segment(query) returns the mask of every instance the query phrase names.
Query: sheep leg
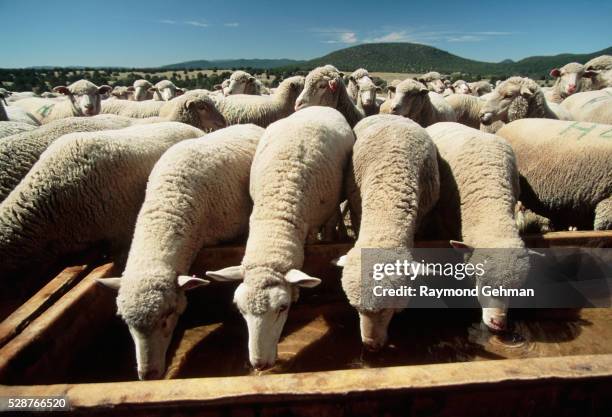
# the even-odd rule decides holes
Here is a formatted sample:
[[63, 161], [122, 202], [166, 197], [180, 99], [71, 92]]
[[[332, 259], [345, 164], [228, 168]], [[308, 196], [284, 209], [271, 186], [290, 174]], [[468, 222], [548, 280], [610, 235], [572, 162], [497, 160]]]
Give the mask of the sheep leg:
[[612, 195], [598, 203], [595, 209], [594, 230], [612, 230]]

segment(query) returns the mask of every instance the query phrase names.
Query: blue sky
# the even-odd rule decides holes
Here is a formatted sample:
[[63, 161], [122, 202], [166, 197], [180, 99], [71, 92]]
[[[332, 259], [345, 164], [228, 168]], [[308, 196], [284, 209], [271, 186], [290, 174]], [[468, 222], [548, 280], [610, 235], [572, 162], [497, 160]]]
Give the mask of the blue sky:
[[534, 55], [550, 55], [566, 52], [583, 53], [596, 51], [612, 45], [612, 1], [557, 0], [544, 2], [524, 0], [485, 2], [371, 0], [290, 2], [286, 1], [206, 0], [145, 1], [33, 0], [0, 0], [0, 67], [18, 67], [38, 65], [133, 66], [137, 67], [154, 66], [199, 59], [254, 58], [279, 58], [310, 59], [344, 47], [367, 42], [402, 41], [428, 44], [467, 58], [495, 62], [506, 58], [517, 59]]

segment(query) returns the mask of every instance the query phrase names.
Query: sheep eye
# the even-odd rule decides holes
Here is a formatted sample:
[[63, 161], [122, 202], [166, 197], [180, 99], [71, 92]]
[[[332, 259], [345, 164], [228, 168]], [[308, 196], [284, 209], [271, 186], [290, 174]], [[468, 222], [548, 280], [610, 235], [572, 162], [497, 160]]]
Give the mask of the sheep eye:
[[319, 87], [320, 89], [324, 89], [328, 86], [326, 85], [320, 85]]
[[279, 306], [279, 313], [281, 313], [287, 310], [289, 306], [286, 304]]

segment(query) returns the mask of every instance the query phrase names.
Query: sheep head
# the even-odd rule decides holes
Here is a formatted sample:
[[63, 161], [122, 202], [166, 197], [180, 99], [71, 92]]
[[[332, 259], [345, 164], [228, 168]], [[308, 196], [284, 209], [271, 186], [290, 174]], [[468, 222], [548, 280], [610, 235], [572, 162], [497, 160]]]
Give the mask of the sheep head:
[[105, 95], [111, 91], [112, 87], [105, 85], [99, 87], [89, 81], [82, 79], [68, 86], [57, 86], [53, 88], [53, 92], [60, 93], [67, 96], [71, 101], [78, 114], [85, 116], [93, 116], [100, 113], [101, 105], [101, 95]]
[[154, 100], [161, 101], [168, 101], [177, 96], [177, 88], [171, 81], [167, 80], [163, 80], [159, 82], [153, 87], [149, 88], [149, 92], [153, 93]]
[[295, 102], [295, 111], [311, 106], [325, 106], [335, 108], [337, 107], [341, 89], [343, 89], [344, 85], [342, 80], [343, 74], [329, 64], [325, 66], [316, 68], [308, 74], [305, 80], [305, 85], [303, 90]]
[[395, 87], [391, 86], [388, 88], [395, 93], [389, 105], [389, 113], [406, 117], [416, 121], [420, 120], [420, 115], [425, 102], [429, 100], [428, 94], [429, 92], [428, 88], [423, 84], [413, 79], [406, 79]]
[[225, 96], [237, 94], [244, 94], [248, 91], [254, 90], [254, 86], [256, 82], [256, 78], [250, 74], [246, 72], [242, 71], [235, 71], [230, 77], [227, 89], [224, 88], [223, 91]]
[[133, 97], [135, 101], [142, 101], [153, 98], [153, 94], [150, 90], [153, 86], [149, 81], [142, 79], [136, 80], [132, 86], [128, 88], [129, 91], [133, 91]]
[[594, 90], [612, 87], [612, 56], [608, 55], [603, 55], [588, 61], [585, 65], [585, 77], [591, 78], [592, 88]]
[[273, 366], [276, 360], [278, 344], [292, 302], [296, 302], [299, 294], [299, 287], [315, 287], [322, 281], [296, 269], [292, 269], [283, 274], [270, 268], [262, 267], [246, 270], [241, 266], [235, 266], [216, 271], [209, 271], [205, 274], [212, 279], [223, 281], [242, 281], [234, 293], [234, 302], [246, 321], [248, 332], [248, 339], [249, 361], [255, 369], [262, 370]]
[[118, 313], [127, 325], [135, 345], [138, 376], [140, 380], [159, 379], [163, 376], [166, 366], [166, 353], [179, 317], [185, 311], [187, 303], [185, 291], [204, 285], [208, 285], [209, 281], [191, 276], [179, 275], [174, 279], [169, 281], [166, 276], [154, 277], [131, 277], [137, 279], [113, 278], [107, 278], [97, 279], [97, 282], [107, 287], [118, 291], [117, 301]]
[[426, 85], [430, 91], [433, 91], [439, 93], [443, 93], [445, 86], [443, 81], [442, 81], [440, 73], [432, 71], [416, 78], [416, 80]]
[[555, 85], [561, 97], [564, 98], [581, 90], [583, 76], [585, 76], [585, 67], [578, 63], [570, 63], [560, 68], [554, 68], [550, 71], [550, 75], [556, 79]]
[[512, 77], [499, 85], [491, 94], [489, 100], [485, 103], [480, 111], [480, 119], [482, 124], [487, 126], [496, 121], [501, 121], [505, 123], [522, 118], [528, 117], [530, 109], [530, 105], [535, 95], [541, 92], [537, 84], [532, 80], [528, 78], [516, 77]]

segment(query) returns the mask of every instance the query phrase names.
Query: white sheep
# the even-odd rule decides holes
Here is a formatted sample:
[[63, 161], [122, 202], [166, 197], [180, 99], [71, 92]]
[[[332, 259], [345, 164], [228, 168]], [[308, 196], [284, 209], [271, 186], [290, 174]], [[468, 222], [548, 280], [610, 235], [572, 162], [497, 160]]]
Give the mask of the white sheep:
[[535, 81], [528, 78], [518, 77], [511, 77], [499, 85], [481, 109], [480, 114], [481, 123], [486, 126], [490, 125], [494, 122], [499, 121], [506, 123], [523, 118], [542, 118], [559, 119], [568, 115], [564, 114], [558, 114], [554, 112], [548, 104], [540, 88]]
[[345, 86], [342, 80], [343, 74], [339, 72], [336, 68], [330, 65], [326, 66], [315, 68], [306, 77], [304, 89], [295, 102], [295, 109], [298, 110], [312, 106], [325, 106], [334, 108], [341, 112], [352, 127], [366, 115], [351, 101]]
[[545, 92], [545, 97], [548, 102], [556, 103], [560, 103], [566, 98], [574, 93], [582, 91], [583, 77], [589, 78], [595, 75], [595, 72], [591, 71], [585, 71], [585, 67], [581, 64], [573, 62], [574, 63], [569, 63], [560, 68], [553, 68], [550, 72], [550, 76], [556, 79], [554, 85]]
[[168, 101], [181, 94], [182, 94], [182, 90], [178, 89], [175, 84], [168, 80], [163, 80], [156, 83], [154, 87], [149, 88], [149, 92], [153, 92], [153, 100], [158, 101]]
[[606, 88], [606, 89], [577, 93], [564, 100], [559, 106], [570, 114], [572, 120], [597, 123], [612, 124], [612, 88]]
[[240, 94], [255, 95], [261, 95], [263, 86], [260, 81], [250, 74], [244, 71], [239, 70], [232, 73], [225, 88], [221, 83], [221, 88], [225, 96]]
[[36, 129], [36, 126], [29, 124], [20, 122], [8, 121], [0, 121], [0, 139], [23, 132], [25, 132]]
[[612, 126], [581, 122], [538, 119], [526, 119], [511, 122], [496, 133], [509, 142], [516, 155], [523, 188], [520, 199], [527, 208], [550, 219], [557, 230], [566, 230], [570, 226], [581, 229], [612, 230]]
[[477, 97], [469, 94], [452, 94], [444, 98], [454, 111], [456, 116], [457, 122], [476, 129], [479, 129], [480, 123], [480, 110], [486, 101], [481, 99], [481, 97]]
[[133, 87], [131, 90], [130, 87], [122, 86], [114, 86], [114, 87], [111, 93], [110, 93], [112, 98], [113, 97], [117, 99], [126, 100], [134, 100], [134, 98]]
[[131, 119], [118, 117], [114, 120], [108, 119], [103, 116], [96, 116], [89, 118], [68, 118], [54, 121], [34, 130], [24, 132], [7, 137], [0, 141], [0, 203], [4, 200], [8, 195], [26, 175], [46, 148], [56, 139], [68, 133], [117, 129], [127, 127], [132, 124]]
[[376, 300], [362, 300], [363, 287], [361, 257], [361, 248], [404, 249], [409, 253], [414, 246], [414, 236], [420, 222], [438, 200], [440, 188], [436, 148], [426, 131], [416, 123], [404, 117], [392, 115], [376, 115], [363, 120], [354, 127], [356, 138], [352, 159], [345, 185], [351, 214], [351, 223], [358, 229], [358, 238], [353, 248], [337, 262], [343, 268], [342, 285], [349, 302], [359, 313], [362, 343], [370, 350], [379, 350], [387, 341], [387, 327], [396, 310], [375, 304]]
[[[477, 286], [487, 285], [517, 288], [524, 283], [530, 268], [528, 252], [520, 236], [514, 216], [514, 211], [519, 191], [519, 177], [514, 154], [509, 144], [500, 137], [482, 132], [457, 123], [438, 123], [426, 129], [433, 140], [439, 153], [440, 185], [440, 199], [427, 221], [426, 236], [434, 236], [438, 239], [451, 239], [453, 246], [469, 250], [471, 264], [484, 263], [490, 256], [486, 274], [476, 280]], [[480, 300], [483, 305], [483, 322], [494, 331], [505, 329], [507, 322], [508, 299]], [[485, 249], [500, 249], [498, 256]]]
[[164, 101], [149, 100], [141, 101], [117, 100], [104, 100], [101, 104], [101, 109], [100, 113], [105, 114], [112, 114], [134, 118], [146, 118], [159, 116], [160, 110], [167, 103]]
[[277, 356], [277, 345], [292, 302], [296, 300], [300, 287], [312, 287], [319, 284], [321, 280], [309, 276], [300, 270], [304, 261], [304, 246], [307, 235], [310, 231], [315, 231], [337, 212], [340, 201], [343, 176], [354, 141], [353, 132], [340, 112], [330, 108], [316, 106], [299, 111], [270, 125], [261, 139], [251, 168], [250, 191], [254, 205], [249, 224], [249, 234], [244, 257], [241, 265], [207, 272], [207, 276], [221, 280], [244, 280], [236, 290], [234, 300], [246, 321], [249, 334], [249, 359], [255, 369], [262, 369], [273, 365]]
[[348, 91], [349, 96], [354, 103], [357, 103], [358, 98], [358, 94], [360, 82], [368, 82], [373, 84], [371, 79], [367, 70], [362, 68], [359, 68], [349, 75], [348, 78], [347, 93]]
[[210, 97], [216, 101], [216, 106], [219, 111], [225, 118], [228, 125], [252, 123], [262, 127], [266, 127], [271, 123], [288, 116], [294, 112], [294, 104], [296, 99], [304, 87], [304, 77], [300, 76], [295, 76], [286, 79], [280, 84], [275, 94], [270, 96], [244, 95], [246, 94], [231, 95], [221, 98]]
[[259, 140], [265, 129], [252, 125], [230, 126], [201, 138], [184, 141], [171, 147], [158, 161], [150, 174], [144, 201], [137, 219], [133, 238], [125, 269], [121, 278], [106, 278], [98, 281], [119, 290], [117, 300], [118, 312], [128, 326], [136, 347], [139, 379], [159, 379], [165, 370], [165, 355], [178, 319], [186, 307], [185, 291], [207, 283], [208, 281], [187, 275], [195, 257], [202, 247], [213, 246], [246, 235], [252, 204], [249, 194], [249, 179], [251, 164]]
[[468, 84], [468, 86], [470, 90], [474, 96], [483, 96], [483, 95], [491, 93], [493, 91], [493, 87], [491, 83], [488, 81], [484, 80], [480, 80], [480, 81], [473, 82]]
[[358, 93], [357, 100], [356, 104], [358, 109], [366, 116], [377, 114], [379, 111], [379, 106], [377, 98], [377, 93], [381, 91], [381, 88], [376, 86], [370, 79], [370, 81], [362, 79], [358, 85]]
[[51, 144], [43, 153], [25, 177], [0, 205], [0, 257], [3, 261], [0, 267], [1, 286], [11, 285], [8, 277], [26, 267], [44, 268], [59, 257], [86, 249], [100, 242], [109, 243], [113, 252], [121, 252], [130, 241], [136, 216], [143, 200], [147, 178], [154, 164], [168, 147], [182, 140], [201, 136], [205, 133], [196, 128], [180, 123], [169, 122], [152, 125], [134, 126], [119, 130], [73, 133], [61, 137]]
[[471, 95], [472, 91], [469, 85], [466, 81], [462, 80], [458, 80], [454, 82], [452, 86], [455, 93], [456, 94], [467, 94]]
[[432, 71], [417, 77], [415, 79], [426, 86], [429, 90], [437, 93], [442, 94], [446, 87], [443, 81], [441, 76], [439, 72]]
[[612, 87], [612, 55], [603, 55], [592, 59], [584, 64], [585, 71], [595, 73], [590, 76], [590, 82], [584, 84], [587, 84], [585, 90], [597, 90], [605, 88]]
[[105, 84], [99, 87], [92, 83], [86, 80], [80, 80], [66, 87], [62, 86], [54, 87], [53, 91], [58, 92], [66, 96], [68, 98], [60, 101], [54, 99], [32, 98], [15, 101], [13, 104], [24, 109], [36, 118], [40, 124], [44, 124], [54, 120], [68, 117], [93, 116], [100, 113], [101, 105], [101, 95], [110, 91], [113, 88]]
[[145, 79], [140, 79], [135, 81], [131, 87], [128, 87], [128, 91], [133, 92], [133, 97], [134, 101], [142, 101], [149, 100], [153, 99], [153, 84]]
[[[456, 117], [452, 108], [440, 94], [434, 92], [430, 92], [425, 85], [418, 81], [411, 79], [406, 79], [400, 83], [397, 87], [388, 87], [395, 90], [395, 94], [386, 107], [385, 105], [384, 112], [407, 117], [424, 127], [438, 122], [447, 121], [455, 121]], [[381, 106], [381, 114], [383, 109]]]

